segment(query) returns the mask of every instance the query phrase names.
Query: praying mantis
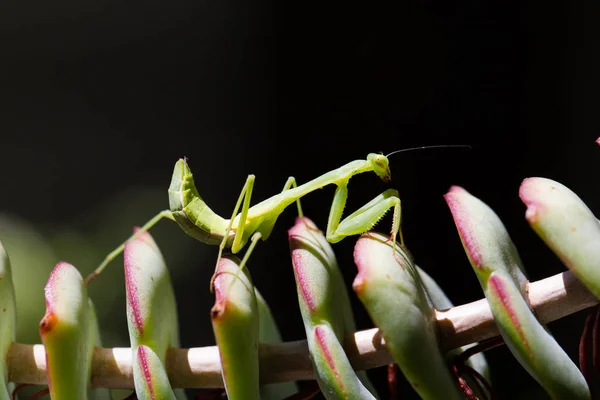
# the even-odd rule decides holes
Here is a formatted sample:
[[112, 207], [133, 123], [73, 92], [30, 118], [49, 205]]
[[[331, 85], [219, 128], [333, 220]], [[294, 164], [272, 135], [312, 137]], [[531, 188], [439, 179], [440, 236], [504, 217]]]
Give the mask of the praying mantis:
[[348, 236], [359, 235], [370, 230], [389, 210], [393, 208], [393, 219], [390, 239], [395, 246], [397, 235], [403, 247], [404, 242], [400, 226], [401, 216], [401, 203], [398, 191], [394, 189], [388, 189], [342, 220], [342, 216], [348, 195], [348, 182], [353, 176], [367, 172], [373, 172], [386, 183], [391, 180], [388, 156], [405, 151], [443, 147], [467, 147], [463, 145], [438, 145], [399, 150], [387, 155], [371, 153], [364, 159], [355, 160], [299, 186], [293, 176], [288, 178], [281, 192], [257, 204], [250, 206], [255, 176], [249, 175], [242, 189], [230, 219], [223, 218], [210, 209], [201, 197], [195, 185], [192, 173], [186, 158], [178, 160], [175, 165], [170, 186], [168, 190], [170, 209], [161, 211], [144, 225], [133, 235], [108, 255], [96, 270], [86, 278], [86, 284], [99, 275], [106, 266], [123, 251], [124, 245], [152, 227], [163, 218], [172, 219], [189, 235], [206, 244], [219, 245], [217, 266], [225, 248], [229, 248], [234, 255], [250, 243], [240, 265], [242, 271], [258, 241], [268, 239], [278, 218], [289, 205], [297, 203], [298, 213], [302, 217], [300, 199], [311, 192], [332, 184], [337, 186], [330, 209], [326, 231], [326, 239], [331, 243], [336, 243]]

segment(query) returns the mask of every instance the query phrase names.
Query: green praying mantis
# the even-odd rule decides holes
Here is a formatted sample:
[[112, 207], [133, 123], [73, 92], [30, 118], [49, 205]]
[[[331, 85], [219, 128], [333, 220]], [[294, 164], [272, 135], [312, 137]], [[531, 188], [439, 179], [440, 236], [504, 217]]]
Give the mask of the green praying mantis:
[[96, 270], [86, 278], [86, 284], [99, 275], [106, 266], [123, 251], [125, 244], [148, 230], [164, 217], [175, 221], [189, 235], [206, 244], [219, 245], [218, 265], [224, 249], [229, 248], [234, 255], [250, 243], [240, 265], [242, 271], [258, 241], [268, 239], [278, 218], [289, 205], [297, 203], [298, 213], [302, 217], [300, 199], [311, 192], [332, 184], [337, 186], [330, 209], [326, 231], [326, 240], [331, 243], [336, 243], [348, 236], [359, 235], [370, 230], [389, 210], [393, 208], [393, 219], [390, 238], [394, 245], [398, 236], [403, 247], [404, 242], [400, 226], [401, 218], [401, 203], [398, 191], [394, 189], [388, 189], [342, 220], [342, 216], [348, 195], [348, 182], [353, 176], [367, 172], [373, 172], [386, 183], [391, 180], [388, 156], [393, 154], [414, 150], [447, 147], [469, 147], [464, 145], [436, 145], [399, 150], [387, 155], [371, 153], [363, 160], [355, 160], [299, 186], [294, 177], [289, 177], [281, 192], [257, 204], [250, 206], [255, 179], [255, 175], [249, 175], [242, 189], [230, 219], [223, 218], [210, 209], [198, 192], [187, 159], [179, 159], [175, 165], [170, 186], [168, 191], [170, 209], [161, 211], [144, 225], [133, 235], [108, 255]]

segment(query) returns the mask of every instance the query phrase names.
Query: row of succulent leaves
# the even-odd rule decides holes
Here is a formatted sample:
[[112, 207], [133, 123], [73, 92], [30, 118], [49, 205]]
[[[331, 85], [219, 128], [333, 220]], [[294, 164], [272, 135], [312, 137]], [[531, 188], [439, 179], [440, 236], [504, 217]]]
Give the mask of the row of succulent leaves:
[[[466, 360], [460, 356], [469, 346], [447, 352], [439, 348], [434, 310], [450, 308], [452, 304], [435, 281], [417, 266], [408, 252], [399, 246], [393, 248], [388, 236], [369, 232], [356, 242], [354, 257], [359, 272], [352, 287], [381, 333], [395, 362], [415, 391], [424, 399], [489, 398], [488, 390], [481, 383], [489, 380], [489, 370], [483, 354], [476, 354]], [[479, 280], [503, 339], [518, 361], [554, 399], [591, 399], [590, 390], [584, 376], [530, 309], [527, 299], [527, 279], [517, 251], [501, 221], [491, 208], [462, 188], [454, 187], [445, 196], [469, 260]], [[311, 220], [300, 217], [288, 233], [299, 304], [315, 378], [321, 393], [328, 399], [371, 399], [380, 397], [363, 371], [355, 372], [345, 351], [355, 327], [349, 298], [332, 248]], [[126, 245], [124, 259], [127, 316], [136, 396], [140, 399], [186, 399], [183, 390], [171, 388], [165, 367], [167, 349], [180, 346], [175, 296], [164, 258], [150, 234], [146, 233]], [[215, 281], [215, 304], [211, 312], [212, 326], [219, 350], [226, 395], [231, 399], [279, 399], [297, 396], [298, 387], [292, 382], [262, 385], [259, 376], [259, 344], [281, 341], [275, 321], [262, 297], [254, 286], [248, 268], [237, 274], [239, 261], [234, 255], [221, 259]], [[90, 387], [91, 367], [94, 347], [102, 346], [95, 310], [80, 273], [73, 265], [61, 261], [52, 271], [45, 287], [46, 313], [40, 324], [40, 333], [46, 352], [49, 395], [54, 399], [110, 399], [110, 390]], [[530, 178], [521, 183], [520, 196], [527, 207], [526, 218], [535, 231], [592, 293], [600, 297], [600, 225], [588, 207], [569, 189], [557, 182], [541, 178]], [[0, 399], [12, 399], [6, 356], [16, 333], [16, 302], [8, 256], [0, 244], [0, 353], [5, 359], [1, 362]]]

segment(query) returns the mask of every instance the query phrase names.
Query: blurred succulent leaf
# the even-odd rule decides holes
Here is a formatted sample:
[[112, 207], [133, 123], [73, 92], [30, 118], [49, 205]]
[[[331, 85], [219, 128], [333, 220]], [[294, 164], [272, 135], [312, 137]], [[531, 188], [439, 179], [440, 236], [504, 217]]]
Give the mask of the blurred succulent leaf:
[[401, 370], [415, 391], [425, 400], [443, 399], [454, 400], [463, 400], [464, 396], [458, 387], [447, 365], [446, 358], [441, 352], [437, 342], [435, 313], [429, 302], [415, 265], [408, 254], [397, 245], [395, 254], [388, 236], [371, 232], [360, 237], [355, 246], [354, 257], [359, 272], [353, 283], [354, 290], [366, 308], [374, 323], [380, 330], [386, 342], [387, 347]]
[[[141, 399], [153, 399], [156, 397], [140, 397], [142, 393], [170, 393], [175, 396], [168, 381], [161, 378], [166, 375], [164, 368], [167, 350], [172, 347], [179, 347], [179, 332], [175, 297], [169, 274], [165, 262], [159, 249], [149, 232], [144, 232], [134, 240], [127, 242], [124, 252], [125, 283], [127, 299], [126, 303], [127, 319], [133, 358], [142, 362], [152, 359], [152, 369], [143, 374], [134, 375], [134, 380], [136, 391]], [[177, 390], [177, 398], [182, 399], [186, 398], [184, 390]], [[138, 351], [140, 345], [147, 346], [151, 353], [144, 350]], [[156, 363], [153, 357], [158, 357], [160, 364]], [[166, 387], [159, 386], [166, 384]]]
[[522, 271], [522, 265], [516, 249], [500, 219], [490, 207], [460, 187], [452, 187], [445, 197], [454, 218], [462, 243], [487, 299], [499, 330], [508, 347], [517, 359], [524, 367], [554, 399], [590, 399], [589, 388], [583, 376], [573, 362], [542, 324], [536, 318], [526, 300], [527, 281]]
[[[93, 347], [102, 347], [102, 343], [99, 325], [95, 307], [91, 299], [88, 297], [89, 314], [88, 318], [90, 330], [89, 329], [90, 342], [93, 343], [92, 350], [92, 356], [93, 354]], [[103, 388], [97, 388], [88, 390], [88, 398], [91, 400], [107, 400], [112, 399], [111, 390]]]
[[296, 218], [296, 223], [288, 232], [300, 308], [305, 328], [308, 345], [317, 380], [324, 396], [329, 399], [374, 399], [376, 394], [363, 371], [357, 373], [352, 367], [343, 347], [345, 336], [350, 335], [355, 331], [355, 325], [351, 310], [350, 301], [332, 249], [324, 236], [309, 218]]
[[39, 342], [39, 322], [44, 314], [44, 287], [46, 283], [46, 277], [51, 270], [51, 266], [56, 264], [59, 260], [45, 237], [43, 237], [33, 225], [18, 217], [1, 213], [0, 218], [0, 238], [10, 258], [16, 302], [16, 313], [19, 319], [19, 323], [16, 328], [16, 336], [20, 342], [34, 344]]
[[11, 389], [8, 382], [7, 355], [10, 344], [15, 341], [16, 333], [16, 310], [15, 293], [9, 257], [0, 241], [0, 379], [0, 399], [7, 400], [11, 399]]
[[558, 182], [544, 178], [528, 178], [522, 182], [519, 193], [521, 199], [527, 207], [526, 218], [533, 229], [571, 271], [596, 297], [600, 298], [600, 225], [592, 212], [580, 198], [570, 189]]
[[110, 392], [105, 389], [97, 389], [88, 391], [90, 385], [92, 356], [94, 347], [101, 345], [95, 313], [93, 305], [87, 294], [81, 274], [74, 266], [65, 262], [59, 262], [51, 273], [44, 291], [46, 302], [46, 313], [40, 323], [40, 334], [45, 347], [50, 395], [53, 399], [110, 399]]
[[240, 261], [236, 256], [222, 256], [217, 269], [217, 275], [214, 282], [215, 303], [211, 311], [212, 324], [220, 356], [222, 368], [222, 374], [228, 399], [233, 400], [260, 400], [259, 373], [259, 312], [254, 287], [247, 268], [238, 273]]
[[[423, 270], [417, 266], [419, 276], [424, 287], [431, 306], [437, 310], [442, 310], [452, 308], [453, 304], [436, 281]], [[470, 356], [465, 363], [481, 375], [489, 382], [491, 381], [489, 368], [484, 354], [481, 352]], [[478, 344], [477, 343], [473, 343], [454, 350], [450, 352], [447, 356], [452, 357], [456, 356], [462, 353], [466, 350]], [[470, 387], [474, 390], [478, 387], [475, 383], [467, 377]], [[480, 398], [484, 396], [483, 394], [479, 393]]]
[[173, 400], [177, 399], [172, 389], [162, 361], [158, 356], [151, 348], [144, 345], [139, 345], [135, 352], [133, 370], [136, 393], [137, 399], [144, 400], [153, 400], [157, 399], [166, 400]]
[[[255, 293], [259, 316], [259, 343], [278, 343], [283, 342], [275, 320], [267, 303], [256, 288]], [[281, 383], [269, 384], [261, 385], [260, 390], [260, 398], [263, 400], [278, 400], [286, 398], [298, 392], [298, 388], [295, 382], [283, 382]]]

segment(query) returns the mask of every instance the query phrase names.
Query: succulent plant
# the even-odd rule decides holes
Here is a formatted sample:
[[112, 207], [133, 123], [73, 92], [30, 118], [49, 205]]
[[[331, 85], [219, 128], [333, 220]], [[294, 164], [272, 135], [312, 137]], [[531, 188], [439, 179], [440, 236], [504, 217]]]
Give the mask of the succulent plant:
[[[376, 231], [363, 234], [354, 245], [354, 260], [358, 273], [351, 287], [376, 326], [370, 330], [356, 331], [350, 294], [344, 283], [333, 248], [314, 222], [302, 216], [288, 232], [292, 267], [295, 278], [300, 315], [304, 324], [306, 341], [283, 342], [275, 318], [250, 277], [252, 267], [231, 254], [220, 257], [214, 280], [215, 303], [205, 321], [211, 320], [216, 346], [180, 348], [176, 297], [165, 258], [150, 233], [143, 232], [125, 244], [124, 262], [126, 303], [113, 307], [115, 315], [125, 311], [130, 342], [125, 348], [103, 348], [96, 310], [80, 272], [68, 262], [59, 262], [52, 271], [45, 287], [46, 312], [38, 326], [42, 344], [18, 343], [18, 289], [14, 287], [9, 256], [0, 242], [0, 366], [1, 370], [0, 399], [15, 399], [23, 385], [47, 385], [33, 399], [45, 393], [58, 400], [111, 398], [110, 389], [127, 389], [126, 397], [142, 399], [187, 399], [184, 388], [209, 388], [202, 398], [216, 398], [225, 394], [230, 399], [309, 399], [319, 391], [328, 399], [372, 399], [395, 397], [395, 383], [399, 370], [422, 399], [489, 399], [495, 396], [489, 373], [493, 369], [481, 352], [503, 343], [523, 367], [553, 399], [591, 399], [595, 393], [589, 363], [600, 368], [597, 340], [592, 334], [600, 324], [600, 312], [595, 307], [588, 318], [580, 344], [579, 366], [565, 353], [545, 323], [596, 305], [600, 296], [600, 223], [580, 198], [566, 186], [546, 178], [526, 178], [521, 185], [519, 195], [526, 207], [525, 217], [530, 226], [565, 265], [567, 272], [535, 282], [529, 282], [515, 245], [497, 214], [485, 203], [462, 188], [453, 186], [445, 196], [468, 260], [479, 281], [485, 299], [455, 307], [437, 282], [418, 266], [407, 247]], [[389, 391], [374, 387], [364, 370], [389, 364]], [[295, 382], [315, 380], [318, 389]]]

